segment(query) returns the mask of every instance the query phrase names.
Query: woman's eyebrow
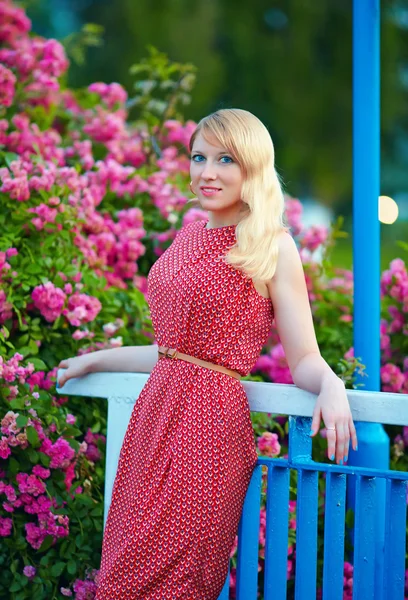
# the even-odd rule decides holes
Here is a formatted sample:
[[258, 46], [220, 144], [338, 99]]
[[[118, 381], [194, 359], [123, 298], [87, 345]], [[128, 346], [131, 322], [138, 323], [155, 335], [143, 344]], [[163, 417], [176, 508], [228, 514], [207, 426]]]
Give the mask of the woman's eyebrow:
[[[192, 150], [192, 153], [197, 153], [205, 155], [203, 154], [206, 154], [202, 151], [198, 149], [196, 150]], [[223, 151], [219, 152], [217, 156], [221, 155], [222, 154], [229, 154], [229, 152], [227, 151]]]

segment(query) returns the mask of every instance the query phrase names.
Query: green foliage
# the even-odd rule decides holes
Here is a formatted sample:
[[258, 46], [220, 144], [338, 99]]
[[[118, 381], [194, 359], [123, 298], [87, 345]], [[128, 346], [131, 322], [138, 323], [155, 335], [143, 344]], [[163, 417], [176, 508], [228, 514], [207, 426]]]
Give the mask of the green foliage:
[[131, 66], [130, 72], [136, 79], [133, 86], [136, 91], [136, 95], [130, 98], [127, 105], [128, 109], [137, 107], [140, 120], [150, 127], [160, 126], [168, 119], [181, 119], [182, 115], [178, 110], [178, 105], [182, 105], [183, 108], [191, 102], [191, 92], [194, 86], [196, 78], [196, 69], [191, 63], [183, 64], [169, 61], [165, 53], [160, 52], [150, 44], [147, 48], [150, 56]]
[[86, 49], [90, 47], [101, 47], [103, 43], [103, 39], [104, 27], [94, 23], [87, 23], [82, 26], [80, 31], [72, 33], [65, 38], [61, 42], [64, 46], [68, 56], [78, 65], [82, 66], [85, 62], [85, 57]]

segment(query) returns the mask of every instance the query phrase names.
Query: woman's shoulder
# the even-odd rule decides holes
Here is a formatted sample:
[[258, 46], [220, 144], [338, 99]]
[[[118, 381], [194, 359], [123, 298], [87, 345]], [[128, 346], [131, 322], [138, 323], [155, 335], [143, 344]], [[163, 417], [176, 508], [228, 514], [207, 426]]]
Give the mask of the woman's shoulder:
[[283, 229], [277, 236], [277, 248], [278, 252], [276, 269], [271, 281], [272, 284], [276, 284], [278, 280], [290, 278], [295, 274], [299, 274], [303, 269], [302, 263], [298, 248], [294, 239], [288, 229]]
[[297, 247], [295, 241], [288, 228], [284, 228], [277, 234], [277, 238], [278, 249], [279, 253], [284, 252], [285, 250], [293, 252], [293, 248], [297, 250]]
[[296, 261], [296, 255], [300, 259], [295, 241], [288, 228], [284, 228], [276, 234], [275, 242], [276, 244], [276, 264], [274, 273], [271, 279], [267, 281], [267, 285], [270, 295], [272, 295], [272, 289], [282, 277], [282, 273], [287, 272], [293, 262], [294, 258]]

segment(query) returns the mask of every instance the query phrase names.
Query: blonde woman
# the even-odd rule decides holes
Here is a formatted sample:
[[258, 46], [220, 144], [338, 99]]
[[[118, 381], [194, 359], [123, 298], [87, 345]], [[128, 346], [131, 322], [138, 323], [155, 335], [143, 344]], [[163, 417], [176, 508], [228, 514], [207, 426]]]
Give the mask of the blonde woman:
[[123, 442], [104, 537], [97, 600], [131, 599], [136, 600], [216, 600], [222, 590], [247, 488], [257, 460], [257, 454], [248, 403], [240, 377], [249, 374], [269, 335], [274, 320], [295, 385], [317, 395], [311, 435], [317, 434], [322, 417], [327, 428], [328, 456], [339, 463], [347, 459], [350, 438], [356, 449], [356, 434], [344, 385], [321, 357], [315, 335], [302, 266], [297, 248], [285, 225], [283, 195], [274, 164], [274, 147], [266, 127], [253, 115], [245, 110], [223, 109], [201, 119], [191, 139], [191, 189], [209, 218], [183, 226], [170, 248], [153, 264], [148, 277], [148, 297], [157, 344], [146, 347], [130, 347], [102, 351], [60, 362], [66, 369], [59, 384], [90, 371], [123, 371], [152, 372], [135, 405]]

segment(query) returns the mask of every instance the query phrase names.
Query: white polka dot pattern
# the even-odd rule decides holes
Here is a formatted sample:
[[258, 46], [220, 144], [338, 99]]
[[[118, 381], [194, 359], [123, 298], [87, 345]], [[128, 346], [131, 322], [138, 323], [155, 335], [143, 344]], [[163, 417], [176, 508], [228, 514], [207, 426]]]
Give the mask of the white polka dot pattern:
[[[237, 532], [244, 499], [257, 457], [256, 447], [247, 398], [241, 382], [228, 375], [181, 360], [160, 358], [155, 366], [134, 407], [121, 450], [104, 536], [96, 600], [217, 600], [227, 576], [229, 557]], [[216, 258], [235, 242], [234, 226], [207, 230], [203, 220], [188, 225], [181, 230], [171, 246], [153, 265], [148, 278], [149, 302], [157, 343], [239, 371], [243, 375], [249, 373], [268, 337], [272, 323], [273, 313], [271, 302], [258, 294], [251, 281], [236, 270]]]

